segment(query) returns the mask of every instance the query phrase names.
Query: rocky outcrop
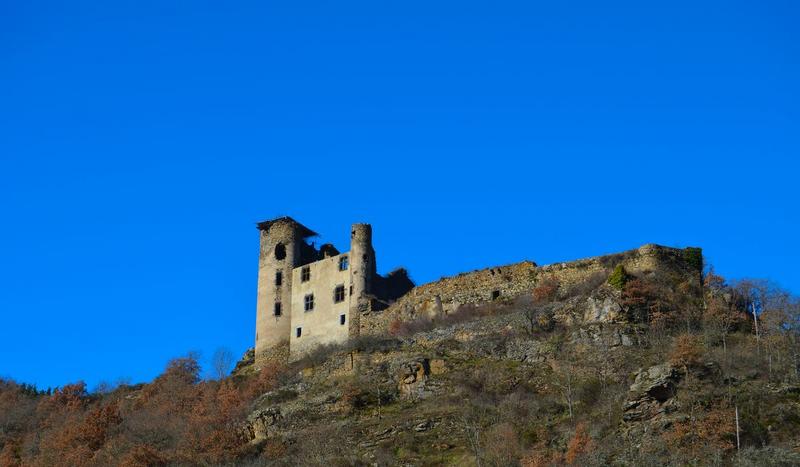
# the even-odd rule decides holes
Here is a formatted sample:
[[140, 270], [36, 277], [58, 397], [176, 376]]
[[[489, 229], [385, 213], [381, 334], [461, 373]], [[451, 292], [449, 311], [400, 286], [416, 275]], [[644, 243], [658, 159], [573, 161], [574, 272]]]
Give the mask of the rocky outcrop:
[[511, 339], [506, 345], [506, 349], [505, 358], [516, 361], [529, 363], [545, 361], [547, 354], [543, 350], [540, 342], [529, 338], [519, 338], [515, 339]]
[[572, 337], [576, 342], [580, 342], [604, 348], [610, 348], [622, 346], [629, 347], [634, 345], [638, 339], [632, 329], [621, 325], [616, 325], [590, 324], [577, 329], [572, 333]]
[[430, 374], [430, 367], [428, 359], [420, 358], [401, 365], [399, 375], [398, 389], [401, 398], [408, 399], [417, 399], [425, 396], [426, 383]]
[[662, 364], [638, 371], [634, 383], [630, 386], [629, 395], [624, 408], [623, 420], [630, 421], [648, 420], [669, 410], [670, 406], [669, 402], [675, 394], [676, 387], [681, 378], [677, 369], [668, 364]]
[[610, 323], [619, 322], [622, 317], [622, 308], [614, 295], [604, 290], [605, 293], [596, 293], [586, 299], [586, 307], [583, 318], [584, 323]]
[[252, 443], [266, 440], [282, 417], [280, 408], [276, 407], [269, 407], [269, 408], [257, 410], [251, 413], [247, 418], [247, 426], [246, 430]]
[[236, 363], [235, 367], [231, 373], [232, 376], [244, 375], [252, 371], [255, 360], [255, 348], [248, 348], [243, 355], [240, 360]]

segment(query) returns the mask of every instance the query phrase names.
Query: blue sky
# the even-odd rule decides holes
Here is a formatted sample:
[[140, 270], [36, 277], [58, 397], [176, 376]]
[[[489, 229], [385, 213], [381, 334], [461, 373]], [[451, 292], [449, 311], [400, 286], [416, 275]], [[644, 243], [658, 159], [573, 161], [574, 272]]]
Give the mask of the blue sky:
[[543, 264], [633, 248], [651, 242], [676, 246], [701, 246], [718, 271], [728, 277], [766, 277], [800, 293], [798, 183], [800, 144], [800, 9], [795, 2], [463, 2], [146, 2], [22, 2], [0, 3], [0, 375], [48, 387], [82, 379], [91, 384], [123, 378], [144, 382], [159, 373], [168, 359], [195, 349], [207, 358], [220, 346], [239, 354], [253, 344], [258, 240], [254, 222], [279, 215], [291, 215], [346, 249], [350, 222], [372, 222], [380, 271], [405, 265], [418, 283], [467, 270], [529, 259]]

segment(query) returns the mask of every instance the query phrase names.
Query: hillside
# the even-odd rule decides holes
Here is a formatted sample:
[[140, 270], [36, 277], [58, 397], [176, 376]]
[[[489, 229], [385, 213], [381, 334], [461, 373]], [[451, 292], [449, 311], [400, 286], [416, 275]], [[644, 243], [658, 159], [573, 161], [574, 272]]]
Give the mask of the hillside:
[[173, 360], [154, 382], [90, 394], [81, 382], [47, 394], [11, 381], [0, 381], [0, 465], [112, 465], [135, 466], [178, 465], [523, 465], [800, 465], [800, 301], [768, 282], [752, 280], [727, 282], [710, 270], [701, 276], [699, 259], [668, 268], [643, 272], [626, 269], [621, 256], [606, 260], [607, 267], [570, 282], [546, 275], [533, 278], [529, 289], [517, 297], [460, 306], [441, 314], [399, 312], [387, 323], [388, 334], [363, 336], [344, 345], [320, 348], [291, 363], [275, 362], [256, 369], [250, 351], [230, 376], [219, 381], [199, 381], [200, 367], [190, 356]]

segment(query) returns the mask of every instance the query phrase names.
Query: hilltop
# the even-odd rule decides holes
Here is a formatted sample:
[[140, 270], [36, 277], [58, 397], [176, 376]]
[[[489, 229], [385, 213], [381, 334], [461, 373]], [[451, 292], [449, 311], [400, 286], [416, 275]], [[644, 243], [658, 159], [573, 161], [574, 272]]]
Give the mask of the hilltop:
[[[381, 311], [370, 310], [369, 323], [381, 323], [345, 343], [319, 346], [294, 360], [255, 365], [254, 352], [248, 352], [230, 376], [217, 381], [200, 381], [198, 363], [190, 357], [175, 359], [153, 383], [118, 387], [103, 394], [89, 394], [80, 382], [45, 395], [10, 381], [0, 382], [0, 465], [526, 465], [798, 465], [800, 459], [800, 304], [796, 297], [766, 282], [753, 280], [727, 281], [704, 266], [698, 249], [675, 250], [649, 246], [630, 252], [540, 268], [528, 263], [484, 270], [423, 285]], [[514, 284], [514, 291], [449, 307], [440, 300], [447, 289], [469, 298], [460, 281], [484, 278], [491, 293], [497, 284]], [[642, 266], [653, 254], [662, 259], [656, 267]], [[485, 291], [474, 284], [475, 296], [485, 297]]]

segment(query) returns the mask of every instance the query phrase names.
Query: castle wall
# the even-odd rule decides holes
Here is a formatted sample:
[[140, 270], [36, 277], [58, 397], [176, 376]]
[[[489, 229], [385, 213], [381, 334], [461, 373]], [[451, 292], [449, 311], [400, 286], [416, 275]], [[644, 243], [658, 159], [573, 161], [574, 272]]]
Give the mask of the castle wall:
[[[690, 278], [699, 281], [702, 264], [699, 249], [679, 249], [650, 245], [626, 252], [540, 267], [529, 261], [464, 273], [414, 288], [405, 270], [396, 270], [384, 277], [377, 274], [376, 257], [372, 244], [372, 230], [370, 224], [352, 224], [350, 252], [339, 254], [333, 245], [327, 244], [318, 249], [303, 240], [317, 234], [288, 216], [258, 223], [260, 235], [255, 357], [257, 365], [270, 359], [298, 358], [318, 345], [344, 342], [349, 338], [365, 334], [379, 335], [386, 334], [392, 322], [398, 320], [404, 321], [450, 313], [465, 305], [512, 301], [521, 295], [528, 294], [542, 281], [554, 279], [563, 287], [579, 284], [596, 275], [607, 275], [620, 263], [628, 273], [638, 276], [656, 275], [674, 278], [676, 283]], [[314, 309], [305, 312], [305, 296], [314, 295]], [[337, 286], [343, 287], [343, 300], [335, 302], [335, 292]], [[340, 270], [339, 262], [344, 256], [349, 259], [348, 269]], [[302, 278], [304, 267], [310, 268], [310, 279], [304, 282]], [[282, 274], [281, 284], [275, 283], [278, 271]], [[276, 313], [275, 303], [281, 303], [281, 313]]]
[[526, 261], [512, 265], [489, 268], [444, 278], [415, 288], [400, 298], [385, 310], [361, 315], [361, 334], [384, 334], [394, 319], [409, 320], [421, 316], [432, 317], [440, 313], [451, 313], [461, 305], [482, 303], [513, 298], [533, 288], [536, 281], [536, 263]]
[[488, 303], [497, 300], [503, 301], [512, 300], [523, 294], [531, 293], [536, 284], [549, 279], [556, 280], [563, 288], [578, 284], [597, 274], [609, 274], [617, 264], [623, 264], [627, 272], [633, 275], [668, 274], [696, 275], [699, 281], [699, 271], [688, 271], [684, 256], [684, 250], [653, 245], [645, 245], [638, 249], [627, 252], [537, 267], [535, 263], [527, 261], [510, 265], [485, 269], [448, 277], [414, 288], [386, 309], [360, 316], [360, 334], [378, 335], [387, 333], [390, 323], [396, 320], [408, 321], [421, 317], [433, 317], [441, 313], [453, 313], [460, 305]]
[[[317, 345], [344, 342], [349, 338], [350, 280], [350, 270], [339, 271], [340, 258], [345, 257], [349, 258], [349, 254], [345, 253], [327, 258], [292, 269], [291, 316], [291, 329], [289, 333], [291, 358], [297, 358]], [[312, 293], [314, 297], [314, 310], [304, 311], [305, 296]], [[338, 303], [333, 300], [336, 286], [344, 286], [344, 300]], [[305, 267], [309, 268], [311, 279], [305, 282], [301, 281], [302, 272]], [[301, 336], [297, 338], [297, 328], [302, 328]], [[341, 323], [341, 315], [345, 315], [345, 323]]]

